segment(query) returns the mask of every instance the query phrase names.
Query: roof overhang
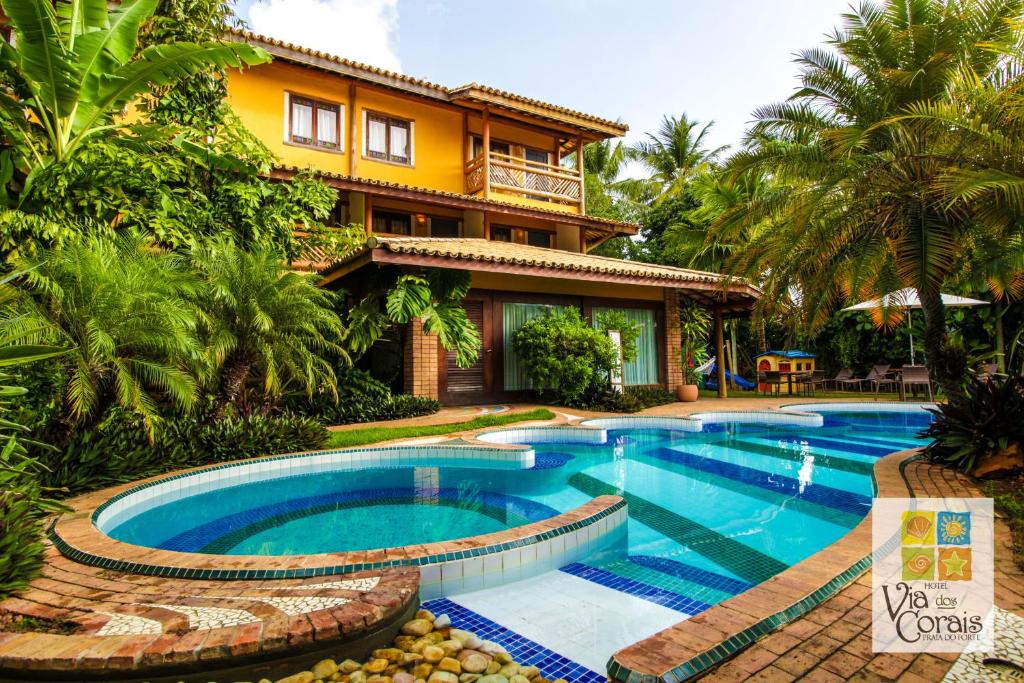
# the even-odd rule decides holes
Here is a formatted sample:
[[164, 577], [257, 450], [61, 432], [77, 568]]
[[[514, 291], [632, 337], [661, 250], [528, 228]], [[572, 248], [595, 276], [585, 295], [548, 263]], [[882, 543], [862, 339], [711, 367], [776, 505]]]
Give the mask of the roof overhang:
[[[468, 195], [320, 171], [316, 171], [316, 175], [329, 185], [339, 190], [362, 192], [403, 200], [456, 209], [485, 211], [494, 214], [535, 219], [569, 225], [576, 225], [585, 230], [588, 244], [601, 242], [610, 237], [636, 235], [638, 226], [603, 218], [521, 205]], [[289, 179], [308, 170], [287, 166], [278, 166], [272, 170], [271, 177]]]
[[[571, 259], [561, 258], [562, 264], [534, 258], [535, 252], [552, 250], [500, 243], [501, 251], [521, 251], [521, 256], [485, 257], [476, 249], [463, 253], [447, 253], [442, 249], [423, 245], [431, 242], [440, 244], [443, 239], [391, 238], [371, 237], [363, 248], [343, 259], [321, 270], [321, 285], [327, 285], [370, 265], [385, 265], [420, 268], [435, 268], [506, 274], [527, 277], [546, 278], [675, 289], [705, 306], [714, 308], [725, 314], [743, 314], [752, 310], [761, 295], [761, 291], [745, 282], [710, 273], [656, 266], [647, 271], [643, 264], [581, 254], [571, 254]], [[457, 241], [490, 244], [484, 240], [463, 240]], [[608, 262], [621, 261], [621, 269]]]

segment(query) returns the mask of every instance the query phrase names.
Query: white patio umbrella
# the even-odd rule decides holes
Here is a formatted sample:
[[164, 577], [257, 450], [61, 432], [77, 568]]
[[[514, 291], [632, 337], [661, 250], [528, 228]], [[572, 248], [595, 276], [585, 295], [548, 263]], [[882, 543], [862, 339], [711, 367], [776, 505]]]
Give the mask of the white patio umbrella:
[[[906, 310], [908, 329], [911, 329], [911, 309], [921, 309], [922, 307], [917, 291], [912, 288], [907, 288], [889, 293], [878, 299], [874, 299], [856, 304], [842, 310], [848, 311], [861, 310], [871, 310], [883, 308], [896, 308]], [[950, 294], [940, 294], [944, 307], [971, 307], [985, 305], [989, 305], [989, 302]], [[912, 330], [910, 336], [910, 345], [911, 365], [915, 365], [915, 356]]]

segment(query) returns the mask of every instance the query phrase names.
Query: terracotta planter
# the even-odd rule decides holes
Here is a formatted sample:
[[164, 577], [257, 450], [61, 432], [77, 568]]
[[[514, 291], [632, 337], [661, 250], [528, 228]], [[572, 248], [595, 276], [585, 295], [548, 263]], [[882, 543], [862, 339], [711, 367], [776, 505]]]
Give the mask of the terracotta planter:
[[698, 385], [685, 384], [677, 387], [676, 393], [679, 401], [686, 402], [694, 402], [699, 398]]

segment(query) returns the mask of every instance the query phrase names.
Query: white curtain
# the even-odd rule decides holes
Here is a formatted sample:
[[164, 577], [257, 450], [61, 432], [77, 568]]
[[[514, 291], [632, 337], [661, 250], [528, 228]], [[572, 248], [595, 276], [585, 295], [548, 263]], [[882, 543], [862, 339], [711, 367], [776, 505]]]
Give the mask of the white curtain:
[[317, 113], [317, 124], [318, 142], [327, 143], [329, 146], [336, 147], [338, 143], [338, 112], [328, 109], [318, 108]]
[[387, 125], [381, 121], [370, 119], [368, 123], [368, 134], [367, 145], [368, 151], [382, 155], [387, 153], [386, 138]]
[[291, 134], [293, 138], [302, 138], [306, 140], [311, 140], [312, 136], [312, 108], [308, 103], [293, 101], [291, 108]]
[[408, 131], [406, 128], [392, 125], [390, 130], [391, 136], [391, 146], [390, 153], [392, 157], [408, 158]]

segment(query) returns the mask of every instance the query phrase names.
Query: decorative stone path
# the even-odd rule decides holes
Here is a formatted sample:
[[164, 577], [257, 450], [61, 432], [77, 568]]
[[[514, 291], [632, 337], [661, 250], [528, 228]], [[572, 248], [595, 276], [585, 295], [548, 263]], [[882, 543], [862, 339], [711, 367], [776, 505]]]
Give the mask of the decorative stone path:
[[419, 572], [415, 567], [302, 579], [262, 581], [201, 581], [133, 575], [78, 564], [66, 558], [48, 544], [43, 572], [20, 596], [0, 602], [0, 612], [10, 619], [29, 618], [61, 623], [74, 628], [73, 634], [0, 632], [0, 669], [11, 672], [40, 671], [169, 671], [202, 661], [216, 668], [218, 659], [229, 665], [230, 659], [246, 656], [270, 656], [312, 645], [316, 641], [347, 641], [369, 634], [400, 618], [417, 599]]
[[[705, 676], [708, 681], [761, 681], [784, 682], [797, 680], [826, 682], [849, 680], [857, 681], [915, 683], [974, 683], [980, 681], [1024, 680], [1019, 674], [1011, 678], [1012, 666], [984, 665], [985, 660], [1000, 658], [1024, 668], [1024, 572], [1012, 559], [1010, 530], [1002, 519], [997, 519], [995, 531], [995, 588], [997, 635], [994, 652], [984, 654], [918, 654], [873, 653], [871, 635], [871, 571], [867, 571], [836, 595], [803, 616], [760, 640]], [[983, 494], [966, 478], [950, 470], [919, 461], [905, 465], [903, 491], [909, 489], [918, 497], [975, 497]], [[898, 490], [887, 494], [896, 497]]]

